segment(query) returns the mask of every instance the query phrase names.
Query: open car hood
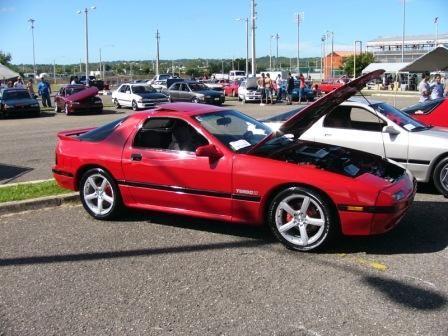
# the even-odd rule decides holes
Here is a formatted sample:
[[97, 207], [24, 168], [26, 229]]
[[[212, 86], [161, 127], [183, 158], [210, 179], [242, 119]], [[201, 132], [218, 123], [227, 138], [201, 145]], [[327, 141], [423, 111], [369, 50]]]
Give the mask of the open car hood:
[[254, 89], [256, 90], [258, 87], [257, 78], [255, 77], [251, 77], [247, 79], [246, 83], [246, 87], [249, 91], [249, 89], [255, 90]]
[[348, 99], [362, 89], [368, 82], [381, 76], [384, 72], [384, 70], [377, 70], [361, 76], [347, 83], [302, 109], [295, 114], [283, 123], [279, 130], [270, 134], [263, 140], [252, 148], [249, 152], [254, 152], [258, 147], [274, 137], [277, 134], [293, 134], [295, 138], [298, 138], [318, 120], [323, 116], [329, 113], [341, 103]]
[[94, 87], [88, 87], [83, 90], [66, 97], [66, 99], [67, 99], [74, 102], [75, 101], [81, 101], [85, 99], [90, 97], [95, 96], [98, 94], [98, 88]]

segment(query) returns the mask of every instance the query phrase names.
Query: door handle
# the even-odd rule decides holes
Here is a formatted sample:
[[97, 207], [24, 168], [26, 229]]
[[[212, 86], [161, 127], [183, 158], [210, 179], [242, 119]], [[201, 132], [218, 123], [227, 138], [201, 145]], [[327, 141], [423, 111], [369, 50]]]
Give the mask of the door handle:
[[131, 160], [134, 161], [141, 161], [142, 159], [142, 155], [139, 153], [135, 153], [131, 154]]
[[330, 133], [324, 133], [324, 136], [332, 136], [332, 134]]

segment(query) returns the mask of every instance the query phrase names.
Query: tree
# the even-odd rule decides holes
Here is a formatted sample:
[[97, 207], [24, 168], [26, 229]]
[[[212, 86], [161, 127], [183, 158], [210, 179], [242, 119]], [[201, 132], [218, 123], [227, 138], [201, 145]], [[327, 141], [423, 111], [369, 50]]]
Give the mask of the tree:
[[[372, 53], [367, 52], [360, 55], [356, 55], [356, 77], [360, 75], [363, 69], [370, 64], [374, 62], [374, 57]], [[343, 68], [344, 72], [348, 75], [352, 75], [353, 73], [354, 61], [353, 55], [348, 57], [344, 57], [343, 60]]]
[[9, 65], [12, 58], [10, 53], [6, 53], [0, 50], [0, 64], [8, 66]]

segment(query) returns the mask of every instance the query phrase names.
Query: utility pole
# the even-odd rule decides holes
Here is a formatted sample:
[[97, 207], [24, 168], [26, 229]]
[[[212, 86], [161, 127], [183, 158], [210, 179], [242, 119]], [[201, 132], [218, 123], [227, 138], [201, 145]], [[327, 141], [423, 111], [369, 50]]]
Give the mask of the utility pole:
[[277, 34], [273, 37], [276, 39], [276, 58], [274, 64], [274, 68], [277, 69], [278, 55], [278, 41], [280, 37], [278, 33], [275, 33]]
[[53, 74], [54, 84], [56, 84], [56, 73], [55, 60], [53, 60]]
[[324, 79], [325, 75], [325, 63], [327, 63], [323, 61], [325, 61], [325, 47], [326, 35], [322, 35], [321, 40], [322, 44], [321, 45], [321, 80]]
[[249, 66], [248, 62], [249, 56], [249, 26], [248, 22], [249, 22], [248, 18], [245, 18], [246, 28], [246, 64], [245, 69], [246, 77], [248, 76], [249, 72]]
[[434, 23], [436, 27], [436, 36], [435, 41], [434, 48], [436, 48], [438, 43], [438, 19], [439, 19], [437, 16], [434, 20]]
[[99, 48], [99, 56], [100, 66], [99, 70], [101, 75], [101, 79], [104, 80], [104, 74], [102, 62], [102, 57], [101, 48]]
[[297, 66], [299, 73], [300, 71], [300, 24], [303, 20], [304, 16], [304, 12], [298, 12], [296, 13], [297, 27]]
[[31, 25], [32, 37], [33, 61], [33, 68], [34, 78], [36, 78], [37, 74], [36, 70], [35, 57], [35, 48], [34, 31], [34, 23], [36, 20], [32, 18], [29, 18], [28, 21]]
[[256, 12], [255, 8], [256, 6], [256, 2], [255, 0], [251, 0], [251, 10], [252, 30], [252, 76], [256, 78], [256, 53], [255, 40], [256, 20]]
[[[85, 70], [86, 82], [86, 86], [89, 86], [89, 69], [88, 71], [89, 63], [88, 65], [89, 61], [88, 40], [88, 14], [89, 10], [87, 7], [84, 9], [85, 17], [85, 65], [86, 63]], [[97, 7], [93, 6], [89, 8], [92, 10], [95, 10], [96, 8]], [[79, 11], [76, 13], [80, 14], [83, 12]]]
[[156, 75], [159, 75], [159, 66], [160, 58], [159, 49], [160, 35], [158, 30], [157, 28], [156, 35], [157, 50], [156, 53]]
[[404, 60], [404, 49], [405, 31], [405, 19], [406, 13], [405, 6], [406, 0], [402, 0], [403, 2], [403, 19], [402, 36], [402, 46], [401, 61], [403, 64]]
[[331, 49], [330, 62], [330, 66], [331, 74], [330, 76], [331, 78], [334, 77], [333, 72], [333, 59], [334, 47], [333, 49], [334, 43], [334, 32], [332, 31], [327, 31], [327, 37], [328, 39], [331, 35]]
[[271, 72], [272, 68], [272, 40], [274, 37], [274, 35], [270, 35], [270, 39], [269, 37], [270, 42], [269, 57], [269, 69]]

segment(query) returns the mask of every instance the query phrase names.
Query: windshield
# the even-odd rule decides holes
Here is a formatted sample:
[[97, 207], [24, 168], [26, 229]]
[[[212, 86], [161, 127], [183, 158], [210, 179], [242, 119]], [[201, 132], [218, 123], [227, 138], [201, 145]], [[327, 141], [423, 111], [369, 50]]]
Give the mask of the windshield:
[[269, 127], [252, 118], [237, 111], [231, 110], [222, 111], [198, 116], [196, 118], [206, 130], [214, 136], [222, 143], [231, 150], [235, 152], [243, 153], [247, 152], [250, 148], [259, 142], [272, 132]]
[[192, 83], [190, 84], [189, 85], [191, 90], [194, 91], [201, 91], [210, 89], [205, 85], [200, 83]]
[[430, 100], [423, 102], [421, 102], [403, 109], [403, 113], [404, 112], [408, 114], [425, 114], [430, 112], [444, 101], [444, 98], [440, 98], [438, 99]]
[[159, 78], [157, 79], [162, 80], [166, 80], [170, 78], [170, 75], [159, 75]]
[[137, 85], [139, 86], [132, 86], [132, 90], [134, 94], [149, 93], [153, 93], [157, 91], [152, 87], [150, 86]]
[[409, 131], [417, 131], [426, 129], [429, 127], [424, 124], [412, 118], [406, 114], [392, 106], [386, 103], [379, 103], [377, 104], [372, 104], [371, 107], [401, 127]]
[[78, 92], [82, 91], [87, 88], [83, 86], [83, 87], [66, 88], [66, 95], [68, 96]]
[[15, 90], [11, 91], [5, 91], [3, 94], [3, 99], [27, 99], [31, 98], [29, 93], [25, 90]]

